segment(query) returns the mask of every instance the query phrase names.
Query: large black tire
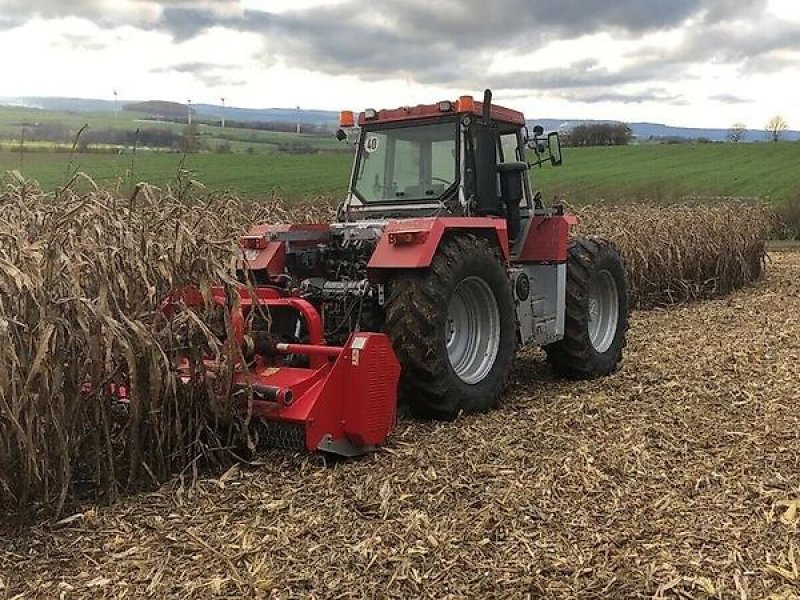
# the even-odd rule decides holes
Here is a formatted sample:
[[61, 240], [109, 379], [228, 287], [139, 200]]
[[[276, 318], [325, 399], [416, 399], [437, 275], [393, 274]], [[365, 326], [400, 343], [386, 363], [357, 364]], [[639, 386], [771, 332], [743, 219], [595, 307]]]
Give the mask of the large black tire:
[[[618, 369], [621, 363], [626, 342], [629, 310], [626, 275], [623, 261], [617, 248], [608, 240], [596, 237], [571, 239], [569, 248], [567, 268], [565, 334], [562, 340], [544, 347], [550, 364], [559, 375], [575, 379], [586, 379], [609, 375]], [[610, 311], [616, 308], [616, 322]], [[606, 319], [601, 318], [603, 314], [612, 315]], [[612, 284], [617, 293], [611, 291]]]
[[[502, 256], [495, 244], [472, 234], [450, 234], [442, 241], [429, 269], [410, 272], [399, 272], [390, 283], [386, 307], [385, 331], [389, 336], [402, 367], [400, 390], [402, 399], [416, 414], [450, 421], [462, 413], [486, 412], [497, 405], [510, 373], [516, 345], [516, 317], [511, 287]], [[481, 331], [492, 330], [494, 337], [483, 346], [483, 334], [475, 336], [463, 334], [471, 327], [464, 324], [459, 335], [454, 324], [472, 322], [465, 314], [473, 314], [487, 322]], [[492, 348], [490, 352], [473, 352], [469, 350], [460, 355], [455, 348], [465, 348], [459, 340], [481, 347]], [[458, 311], [465, 306], [472, 307], [473, 311]], [[487, 311], [477, 310], [480, 305], [489, 306]], [[474, 292], [475, 305], [468, 304]], [[451, 360], [447, 343], [455, 357]], [[474, 360], [460, 360], [473, 355]]]

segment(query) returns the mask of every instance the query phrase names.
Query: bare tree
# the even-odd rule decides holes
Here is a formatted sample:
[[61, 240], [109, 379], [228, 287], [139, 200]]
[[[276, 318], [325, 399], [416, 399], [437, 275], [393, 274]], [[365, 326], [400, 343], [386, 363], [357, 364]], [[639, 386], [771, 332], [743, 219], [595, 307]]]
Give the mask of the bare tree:
[[730, 128], [728, 134], [728, 140], [734, 143], [738, 143], [743, 140], [746, 134], [747, 127], [744, 123], [736, 122]]
[[788, 128], [788, 124], [782, 116], [776, 115], [766, 124], [766, 130], [773, 142], [778, 142], [781, 138], [783, 134]]

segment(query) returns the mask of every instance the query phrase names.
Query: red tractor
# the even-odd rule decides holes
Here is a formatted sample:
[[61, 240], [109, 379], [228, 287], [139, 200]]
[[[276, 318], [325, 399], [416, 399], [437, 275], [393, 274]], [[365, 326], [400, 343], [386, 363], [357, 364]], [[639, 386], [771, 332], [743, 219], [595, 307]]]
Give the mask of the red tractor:
[[[578, 379], [612, 374], [621, 361], [628, 321], [626, 276], [619, 253], [611, 243], [597, 238], [570, 238], [570, 227], [578, 221], [559, 206], [547, 209], [529, 181], [528, 147], [536, 153], [534, 165], [562, 163], [558, 133], [544, 137], [540, 126], [530, 136], [522, 113], [492, 105], [489, 89], [481, 103], [466, 95], [457, 100], [390, 110], [366, 110], [357, 117], [344, 111], [338, 138], [351, 140], [357, 146], [349, 192], [333, 224], [256, 225], [243, 239], [242, 280], [253, 284], [242, 288], [234, 322], [246, 365], [236, 376], [236, 388], [248, 398], [247, 409], [259, 426], [261, 440], [273, 445], [354, 456], [382, 443], [394, 427], [398, 397], [415, 413], [443, 419], [490, 410], [498, 404], [510, 374], [515, 351], [521, 346], [541, 345], [556, 373]], [[218, 303], [229, 301], [219, 289]]]

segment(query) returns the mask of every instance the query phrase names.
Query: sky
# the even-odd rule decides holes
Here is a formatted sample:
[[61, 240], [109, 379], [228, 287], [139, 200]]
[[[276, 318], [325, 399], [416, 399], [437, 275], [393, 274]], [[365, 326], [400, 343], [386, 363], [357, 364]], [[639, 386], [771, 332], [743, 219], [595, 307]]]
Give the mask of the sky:
[[528, 118], [599, 119], [658, 122], [672, 125], [727, 128], [737, 121], [758, 130], [776, 113], [800, 130], [800, 0], [108, 0], [0, 0], [0, 96], [60, 96], [112, 99], [116, 89], [121, 99], [208, 103], [257, 108], [290, 107], [337, 110], [406, 106], [470, 94], [480, 96], [484, 87], [492, 87], [496, 102], [524, 111]]

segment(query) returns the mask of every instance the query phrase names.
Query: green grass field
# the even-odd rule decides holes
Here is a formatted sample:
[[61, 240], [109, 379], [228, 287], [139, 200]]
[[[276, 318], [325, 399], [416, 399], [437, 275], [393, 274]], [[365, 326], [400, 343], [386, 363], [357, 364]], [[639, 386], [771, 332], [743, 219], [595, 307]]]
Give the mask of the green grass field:
[[[72, 167], [86, 173], [101, 187], [114, 187], [119, 185], [123, 190], [131, 188], [134, 183], [144, 181], [157, 186], [165, 186], [175, 182], [180, 167], [189, 170], [196, 179], [213, 191], [228, 190], [250, 197], [266, 196], [274, 193], [289, 198], [297, 199], [307, 196], [330, 195], [343, 195], [346, 191], [351, 158], [347, 153], [295, 155], [278, 153], [258, 154], [233, 153], [229, 154], [204, 153], [184, 155], [178, 153], [138, 152], [134, 161], [130, 154], [74, 154]], [[21, 166], [19, 153], [0, 152], [0, 173], [17, 169], [27, 177], [36, 180], [46, 190], [52, 190], [66, 181], [70, 159], [69, 153], [25, 153]]]
[[692, 195], [711, 196], [761, 197], [779, 203], [800, 193], [800, 143], [759, 144], [635, 145], [623, 147], [565, 148], [565, 165], [558, 169], [535, 170], [532, 175], [547, 197], [559, 196], [581, 204], [603, 201], [637, 200], [668, 201]]
[[[689, 196], [727, 196], [768, 198], [777, 203], [800, 194], [800, 143], [638, 145], [623, 147], [565, 149], [565, 166], [555, 169], [548, 167], [532, 171], [536, 188], [540, 189], [548, 200], [558, 199], [577, 204], [628, 201], [670, 201]], [[303, 135], [200, 124], [198, 134], [203, 147], [213, 150], [222, 143], [230, 144], [231, 154], [204, 152], [183, 156], [178, 153], [139, 151], [133, 161], [130, 149], [110, 154], [75, 153], [73, 164], [92, 177], [98, 185], [129, 187], [142, 180], [162, 187], [174, 181], [181, 163], [211, 190], [230, 190], [252, 198], [276, 193], [293, 199], [311, 195], [341, 196], [346, 191], [352, 154], [332, 136]], [[61, 123], [73, 134], [85, 124], [92, 130], [150, 128], [166, 128], [182, 134], [185, 124], [142, 122], [143, 114], [129, 112], [111, 113], [69, 113], [0, 106], [0, 172], [17, 169], [50, 190], [64, 183], [70, 160], [69, 152], [47, 152], [53, 143], [28, 141], [25, 146], [36, 151], [19, 154], [8, 149], [18, 144], [24, 123]], [[289, 154], [278, 149], [296, 144], [312, 147], [318, 154]]]
[[72, 113], [42, 110], [19, 107], [13, 107], [1, 106], [0, 111], [0, 140], [19, 139], [21, 134], [21, 125], [26, 124], [45, 124], [60, 123], [76, 131], [85, 124], [89, 124], [91, 128], [102, 129], [114, 128], [125, 129], [135, 129], [134, 123], [147, 115], [129, 112], [120, 112], [116, 114], [106, 112], [102, 113]]
[[[118, 113], [71, 113], [15, 107], [0, 107], [0, 145], [17, 145], [22, 135], [23, 126], [27, 124], [29, 128], [36, 124], [61, 124], [70, 130], [70, 139], [60, 142], [71, 144], [72, 138], [83, 125], [88, 125], [89, 131], [114, 130], [133, 131], [138, 128], [145, 129], [167, 129], [180, 134], [187, 126], [183, 123], [145, 121], [146, 114], [122, 111]], [[201, 142], [207, 147], [212, 149], [225, 142], [230, 143], [233, 152], [244, 152], [249, 150], [256, 153], [276, 151], [280, 145], [299, 143], [321, 151], [339, 151], [342, 145], [332, 135], [326, 136], [303, 134], [299, 136], [295, 134], [262, 130], [227, 127], [223, 128], [215, 124], [199, 123], [198, 134]], [[203, 115], [198, 115], [196, 119], [201, 119]]]
[[[534, 182], [548, 200], [563, 199], [577, 204], [630, 200], [669, 201], [692, 195], [711, 196], [762, 197], [778, 203], [800, 192], [800, 143], [761, 144], [652, 145], [618, 147], [565, 149], [565, 165], [559, 168], [533, 169]], [[274, 192], [290, 198], [301, 198], [308, 195], [341, 196], [346, 191], [351, 161], [350, 153], [323, 153], [311, 155], [293, 155], [281, 153], [243, 153], [221, 154], [202, 153], [187, 155], [184, 166], [211, 190], [232, 190], [249, 197], [265, 196]], [[175, 153], [138, 152], [131, 176], [131, 154], [75, 154], [74, 165], [89, 174], [100, 185], [115, 185], [120, 180], [125, 187], [137, 180], [164, 186], [174, 180], [183, 157]], [[17, 168], [48, 190], [64, 183], [69, 161], [68, 153], [25, 153], [21, 165], [19, 153], [0, 152], [0, 172]]]

